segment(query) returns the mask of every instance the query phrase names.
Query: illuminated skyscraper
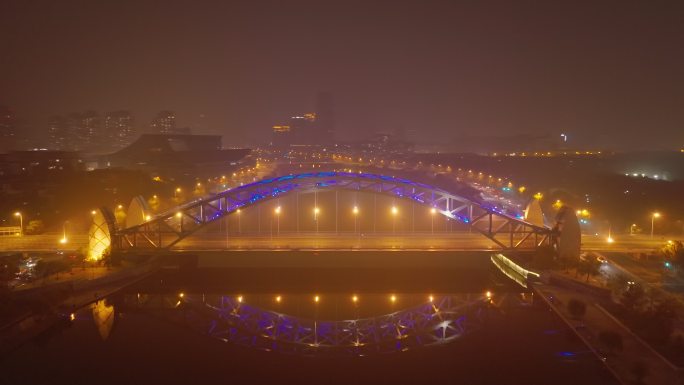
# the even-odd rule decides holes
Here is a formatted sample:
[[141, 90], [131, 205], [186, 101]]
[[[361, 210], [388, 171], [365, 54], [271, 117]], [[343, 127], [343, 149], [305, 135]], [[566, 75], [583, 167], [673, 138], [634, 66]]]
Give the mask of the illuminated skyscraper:
[[50, 142], [48, 147], [55, 150], [78, 151], [99, 151], [107, 148], [109, 142], [104, 130], [100, 116], [96, 111], [87, 111], [83, 113], [72, 113], [66, 116], [52, 116], [48, 121], [48, 135]]
[[135, 132], [133, 124], [133, 119], [130, 112], [121, 110], [123, 111], [116, 111], [108, 113], [105, 118], [104, 125], [109, 148], [113, 148], [115, 149], [122, 148], [130, 144], [134, 140]]
[[278, 147], [289, 146], [326, 146], [334, 143], [334, 129], [333, 104], [331, 95], [327, 93], [320, 93], [317, 98], [316, 103], [316, 112], [311, 112], [291, 117], [288, 125], [277, 125], [273, 126], [273, 135], [271, 144]]
[[69, 135], [67, 122], [65, 118], [61, 116], [56, 116], [49, 117], [48, 124], [48, 133], [49, 143], [48, 147], [53, 150], [67, 150], [67, 144], [69, 141], [68, 137]]
[[66, 121], [66, 130], [64, 130], [64, 143], [61, 149], [68, 150], [87, 151], [91, 151], [102, 147], [105, 141], [102, 128], [100, 116], [97, 112], [91, 110], [83, 113], [72, 113], [67, 116]]
[[176, 124], [176, 117], [174, 112], [165, 110], [158, 113], [151, 123], [151, 128], [154, 133], [167, 134], [173, 134], [177, 133]]
[[106, 140], [100, 116], [97, 112], [91, 110], [86, 112], [81, 115], [79, 130], [78, 129], [79, 139], [83, 141], [77, 144], [77, 148], [83, 150], [91, 150], [98, 149], [105, 145]]
[[289, 146], [292, 142], [293, 136], [292, 138], [293, 132], [289, 125], [275, 125], [271, 128], [273, 129], [273, 134], [272, 138], [271, 145], [277, 147], [285, 147]]

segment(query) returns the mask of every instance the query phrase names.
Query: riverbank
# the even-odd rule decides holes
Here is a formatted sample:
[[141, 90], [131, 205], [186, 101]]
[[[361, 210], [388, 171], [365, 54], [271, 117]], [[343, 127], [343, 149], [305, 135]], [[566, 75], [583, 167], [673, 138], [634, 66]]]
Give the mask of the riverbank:
[[[587, 290], [581, 290], [566, 288], [556, 284], [534, 283], [532, 287], [536, 294], [545, 301], [548, 305], [583, 341], [617, 378], [624, 384], [633, 383], [638, 380], [638, 368], [645, 368], [646, 376], [642, 383], [656, 385], [669, 385], [683, 383], [682, 372], [668, 361], [614, 317], [607, 312], [599, 303], [607, 298]], [[600, 334], [606, 332], [618, 334], [622, 345], [621, 349], [615, 349], [601, 341]], [[579, 317], [573, 314], [568, 305], [571, 300], [581, 301], [587, 306], [583, 316]]]
[[159, 269], [160, 265], [158, 261], [154, 260], [140, 265], [135, 265], [123, 268], [106, 269], [96, 276], [89, 276], [81, 274], [63, 274], [62, 279], [44, 282], [39, 286], [29, 287], [11, 293], [10, 300], [17, 311], [9, 317], [4, 318], [0, 330], [0, 358], [37, 336], [59, 326], [64, 320], [68, 320], [72, 312], [93, 302], [103, 298], [145, 278]]

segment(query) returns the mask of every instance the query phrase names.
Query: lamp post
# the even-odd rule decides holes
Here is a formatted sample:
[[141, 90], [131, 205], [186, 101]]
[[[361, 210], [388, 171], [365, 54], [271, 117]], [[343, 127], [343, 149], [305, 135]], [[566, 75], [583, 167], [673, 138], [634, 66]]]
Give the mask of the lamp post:
[[21, 212], [16, 212], [15, 211], [14, 216], [19, 217], [20, 221], [20, 236], [23, 236], [23, 216]]
[[654, 236], [654, 223], [655, 219], [660, 217], [662, 215], [658, 212], [653, 212], [655, 213], [652, 213], [651, 233], [651, 236], [650, 234], [651, 240]]
[[398, 210], [396, 206], [392, 206], [391, 212], [392, 214], [393, 232], [394, 235], [396, 232], [396, 217], [398, 213]]
[[59, 240], [60, 244], [66, 244], [68, 240], [67, 238], [66, 231], [66, 223], [69, 221], [65, 221], [63, 224], [63, 235], [62, 239]]
[[630, 227], [630, 235], [633, 235], [634, 233], [634, 229], [637, 225], [636, 224], [632, 224]]
[[177, 187], [174, 191], [174, 198], [177, 199], [178, 197], [178, 193], [180, 193], [182, 191], [180, 187]]
[[241, 210], [238, 208], [236, 211], [237, 216], [238, 220], [238, 234], [241, 234], [241, 214]]
[[319, 228], [318, 214], [320, 213], [320, 209], [318, 207], [314, 207], [314, 219], [316, 226], [316, 234], [318, 234]]
[[612, 228], [609, 224], [608, 238], [607, 236], [607, 243], [611, 244], [614, 243], [614, 240], [612, 236]]
[[430, 209], [431, 217], [431, 232], [434, 236], [434, 218], [436, 213], [436, 209], [434, 207]]
[[281, 206], [277, 206], [274, 210], [275, 216], [276, 214], [277, 226], [277, 236], [279, 236], [279, 219], [281, 211]]
[[183, 230], [183, 215], [180, 211], [176, 213], [176, 218], [178, 219], [179, 225], [179, 230], [182, 234]]
[[358, 229], [358, 217], [359, 211], [358, 206], [354, 206], [352, 211], [353, 211], [355, 222], [355, 224], [354, 231], [357, 232], [361, 233], [360, 232]]

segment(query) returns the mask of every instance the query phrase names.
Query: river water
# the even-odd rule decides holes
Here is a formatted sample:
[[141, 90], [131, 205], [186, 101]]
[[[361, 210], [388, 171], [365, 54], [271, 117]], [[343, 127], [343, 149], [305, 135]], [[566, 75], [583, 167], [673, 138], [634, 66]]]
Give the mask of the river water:
[[602, 365], [542, 301], [498, 272], [490, 263], [464, 268], [314, 268], [262, 269], [243, 267], [162, 271], [133, 286], [75, 312], [49, 332], [15, 351], [0, 363], [0, 384], [213, 384], [217, 383], [284, 384], [396, 384], [441, 382], [471, 384], [610, 384], [615, 382]]

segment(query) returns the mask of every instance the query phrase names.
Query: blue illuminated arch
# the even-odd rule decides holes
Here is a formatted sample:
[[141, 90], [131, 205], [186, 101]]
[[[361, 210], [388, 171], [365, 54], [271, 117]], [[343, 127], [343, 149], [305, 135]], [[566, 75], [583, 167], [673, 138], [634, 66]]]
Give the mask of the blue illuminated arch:
[[325, 191], [333, 189], [374, 193], [409, 200], [436, 210], [443, 216], [466, 224], [487, 237], [503, 249], [535, 248], [544, 243], [550, 242], [551, 229], [525, 222], [520, 213], [508, 213], [503, 209], [485, 202], [480, 202], [457, 195], [429, 185], [401, 178], [367, 173], [333, 172], [312, 172], [265, 179], [218, 193], [209, 197], [186, 203], [160, 214], [141, 224], [116, 231], [114, 244], [118, 249], [141, 248], [169, 248], [205, 225], [245, 208], [295, 192]]

